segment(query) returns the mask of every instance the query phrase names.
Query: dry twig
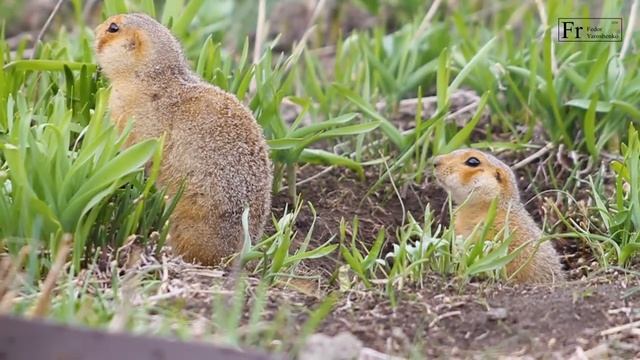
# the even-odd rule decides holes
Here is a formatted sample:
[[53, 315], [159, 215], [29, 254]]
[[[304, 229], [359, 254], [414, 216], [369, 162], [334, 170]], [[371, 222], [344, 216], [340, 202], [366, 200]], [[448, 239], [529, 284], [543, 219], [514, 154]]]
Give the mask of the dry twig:
[[33, 59], [34, 56], [36, 51], [35, 50], [45, 33], [53, 19], [58, 11], [64, 0], [58, 0], [58, 1], [38, 34], [36, 38], [33, 46], [33, 50], [31, 54], [30, 59]]
[[59, 275], [62, 271], [67, 261], [67, 258], [71, 250], [73, 237], [68, 233], [63, 235], [62, 242], [52, 265], [41, 289], [41, 292], [35, 306], [30, 312], [29, 317], [34, 318], [44, 317], [48, 312], [54, 287], [58, 279]]

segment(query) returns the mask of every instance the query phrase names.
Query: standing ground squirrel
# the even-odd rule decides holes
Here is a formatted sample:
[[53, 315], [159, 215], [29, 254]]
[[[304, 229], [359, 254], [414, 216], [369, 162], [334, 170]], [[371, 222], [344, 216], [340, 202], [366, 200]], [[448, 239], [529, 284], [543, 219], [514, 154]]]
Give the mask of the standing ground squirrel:
[[172, 216], [171, 246], [187, 260], [211, 265], [239, 250], [243, 242], [242, 213], [249, 206], [249, 230], [252, 239], [258, 239], [269, 216], [271, 199], [272, 168], [267, 145], [260, 128], [251, 114], [234, 96], [205, 82], [190, 70], [179, 43], [169, 30], [146, 14], [124, 14], [111, 17], [97, 27], [95, 45], [98, 63], [113, 86], [109, 104], [111, 115], [120, 131], [133, 119], [133, 127], [126, 146], [144, 139], [165, 136], [164, 150], [159, 179], [160, 184], [167, 187], [169, 195], [174, 194], [181, 181], [186, 178], [186, 189]]
[[547, 241], [541, 243], [535, 252], [536, 243], [544, 235], [521, 202], [516, 179], [512, 170], [505, 164], [493, 156], [473, 149], [461, 149], [434, 158], [435, 175], [440, 185], [450, 193], [453, 201], [458, 205], [454, 214], [454, 227], [457, 235], [469, 236], [477, 225], [485, 220], [490, 206], [494, 199], [498, 199], [496, 216], [488, 238], [492, 238], [507, 225], [513, 239], [508, 249], [512, 251], [522, 245], [527, 244], [516, 258], [506, 266], [507, 275], [517, 282], [526, 283], [547, 283], [564, 280], [559, 257], [551, 243]]

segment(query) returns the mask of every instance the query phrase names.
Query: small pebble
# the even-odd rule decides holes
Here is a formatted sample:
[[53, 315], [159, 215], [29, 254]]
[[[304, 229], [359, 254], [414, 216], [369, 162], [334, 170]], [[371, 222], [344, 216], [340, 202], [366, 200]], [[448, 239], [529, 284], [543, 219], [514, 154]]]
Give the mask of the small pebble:
[[504, 308], [490, 308], [487, 312], [487, 313], [489, 320], [494, 320], [494, 321], [506, 319], [508, 314], [507, 310]]

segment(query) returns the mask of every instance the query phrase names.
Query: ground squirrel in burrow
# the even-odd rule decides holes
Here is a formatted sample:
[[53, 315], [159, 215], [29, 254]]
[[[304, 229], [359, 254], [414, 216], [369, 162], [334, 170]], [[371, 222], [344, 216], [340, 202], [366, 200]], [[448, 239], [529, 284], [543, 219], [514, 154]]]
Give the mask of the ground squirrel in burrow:
[[456, 235], [469, 236], [477, 225], [485, 221], [491, 202], [497, 198], [497, 213], [488, 240], [492, 238], [507, 225], [512, 238], [508, 251], [512, 251], [526, 243], [517, 257], [506, 266], [507, 274], [513, 281], [523, 283], [548, 283], [565, 280], [559, 256], [549, 241], [541, 242], [536, 252], [537, 242], [543, 237], [543, 233], [522, 204], [515, 175], [507, 165], [492, 155], [474, 149], [460, 149], [445, 155], [436, 156], [433, 160], [436, 179], [441, 186], [448, 191], [457, 207], [454, 213], [454, 226]]
[[179, 43], [169, 30], [145, 14], [123, 14], [111, 17], [96, 28], [95, 50], [100, 68], [112, 85], [109, 107], [112, 118], [121, 131], [131, 119], [133, 127], [126, 146], [141, 140], [165, 135], [164, 150], [159, 179], [160, 185], [167, 187], [170, 195], [174, 194], [181, 181], [186, 178], [186, 189], [172, 216], [170, 243], [175, 251], [187, 260], [209, 265], [216, 264], [241, 248], [244, 237], [242, 218], [245, 208], [249, 208], [249, 232], [253, 240], [259, 239], [270, 213], [272, 169], [268, 148], [261, 129], [250, 112], [232, 95], [202, 80], [190, 70]]

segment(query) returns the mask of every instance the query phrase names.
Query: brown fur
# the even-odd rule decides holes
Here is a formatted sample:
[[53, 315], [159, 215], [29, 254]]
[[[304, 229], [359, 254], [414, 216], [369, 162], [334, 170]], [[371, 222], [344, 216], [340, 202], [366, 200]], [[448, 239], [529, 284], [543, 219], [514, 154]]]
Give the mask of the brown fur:
[[[262, 131], [249, 111], [232, 95], [201, 80], [190, 71], [178, 42], [165, 27], [146, 15], [128, 14], [110, 17], [96, 29], [96, 51], [99, 64], [113, 86], [109, 105], [112, 117], [121, 131], [131, 119], [133, 128], [126, 146], [141, 140], [165, 135], [164, 156], [158, 181], [173, 195], [182, 180], [186, 178], [186, 189], [172, 216], [171, 243], [175, 251], [186, 259], [214, 265], [240, 249], [244, 237], [241, 219], [244, 209], [249, 208], [249, 229], [252, 240], [259, 239], [270, 212], [272, 168]], [[121, 28], [115, 34], [105, 31], [113, 21]]]
[[483, 171], [485, 171], [484, 170], [480, 168], [475, 168], [477, 169], [470, 169], [467, 172], [460, 174], [462, 183], [464, 184], [468, 184], [471, 180], [474, 177], [479, 173]]
[[[473, 149], [464, 149], [434, 158], [436, 177], [441, 186], [450, 192], [454, 202], [458, 205], [454, 214], [454, 225], [456, 234], [469, 237], [478, 224], [484, 223], [490, 206], [494, 199], [498, 198], [498, 207], [495, 220], [487, 238], [492, 239], [507, 227], [512, 236], [509, 250], [513, 251], [522, 245], [525, 245], [517, 257], [506, 266], [507, 275], [514, 281], [522, 283], [547, 283], [564, 280], [559, 257], [549, 241], [539, 242], [543, 235], [540, 229], [520, 201], [518, 188], [515, 176], [509, 167], [493, 156]], [[471, 157], [480, 159], [480, 166], [470, 167], [464, 162]]]

